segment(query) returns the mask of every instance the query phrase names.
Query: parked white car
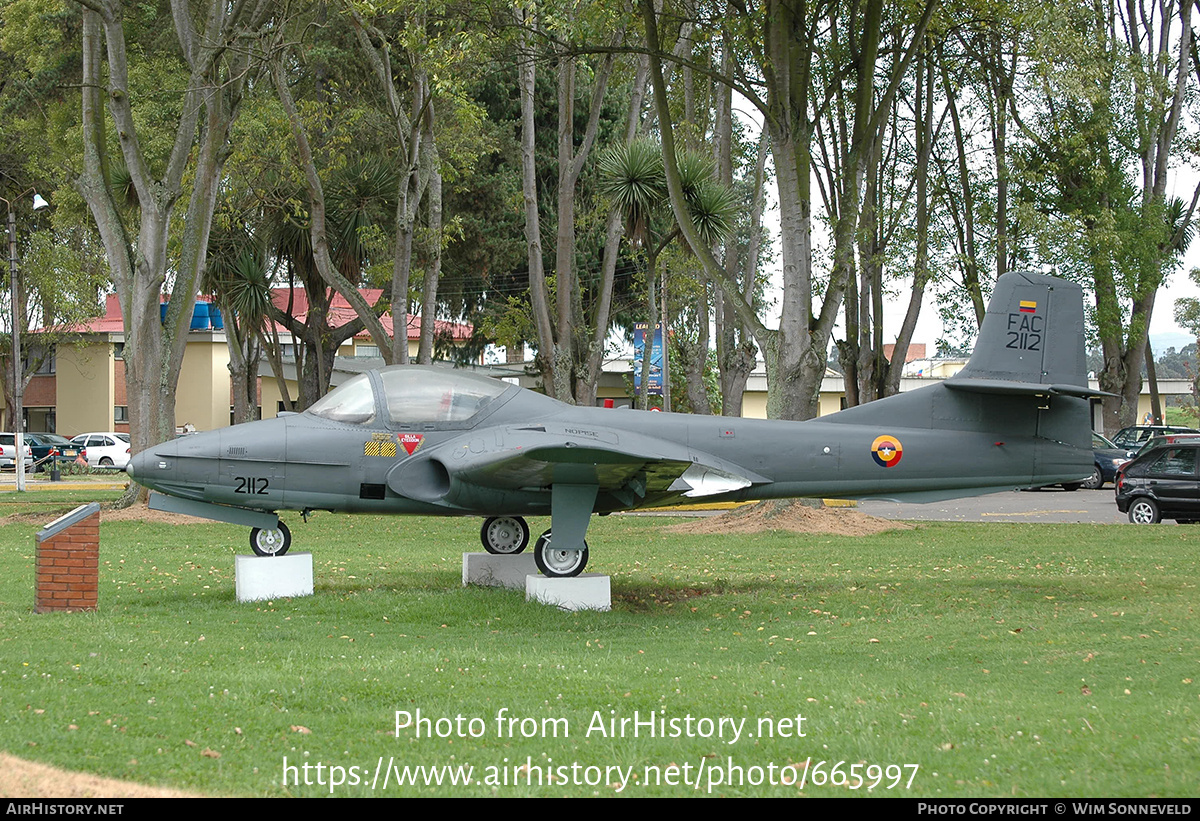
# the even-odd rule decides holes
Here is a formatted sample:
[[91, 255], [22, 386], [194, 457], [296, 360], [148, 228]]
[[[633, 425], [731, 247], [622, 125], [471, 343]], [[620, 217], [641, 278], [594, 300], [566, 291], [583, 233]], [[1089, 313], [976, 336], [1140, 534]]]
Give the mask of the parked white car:
[[128, 434], [112, 432], [94, 432], [76, 435], [70, 442], [86, 449], [86, 458], [89, 465], [95, 467], [108, 467], [124, 469], [130, 458], [130, 443]]
[[[0, 467], [15, 467], [16, 457], [15, 434], [11, 433], [0, 433]], [[27, 441], [24, 445], [26, 461], [26, 471], [31, 468], [33, 460], [33, 454], [30, 446]]]

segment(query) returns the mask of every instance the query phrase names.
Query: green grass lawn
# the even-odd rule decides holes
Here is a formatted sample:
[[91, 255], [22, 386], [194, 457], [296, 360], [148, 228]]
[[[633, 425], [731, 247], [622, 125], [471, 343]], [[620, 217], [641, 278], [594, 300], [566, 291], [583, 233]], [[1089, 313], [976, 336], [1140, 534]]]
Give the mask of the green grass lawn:
[[1189, 427], [1194, 427], [1198, 424], [1197, 416], [1194, 409], [1189, 407], [1166, 407], [1164, 411], [1166, 419], [1166, 424]]
[[[636, 517], [596, 518], [590, 532], [592, 570], [612, 574], [614, 611], [576, 614], [524, 602], [521, 592], [461, 588], [461, 553], [478, 549], [478, 520], [317, 515], [306, 525], [292, 515], [293, 549], [314, 551], [315, 597], [240, 605], [234, 598], [233, 555], [249, 552], [245, 527], [114, 522], [102, 525], [99, 612], [33, 615], [34, 523], [0, 526], [0, 750], [63, 767], [216, 795], [320, 795], [330, 793], [331, 765], [337, 795], [792, 795], [802, 788], [760, 782], [803, 779], [806, 796], [888, 794], [912, 796], [1193, 796], [1200, 793], [1200, 625], [1200, 528], [941, 523], [864, 538], [784, 534], [702, 537], [665, 533], [670, 520]], [[472, 768], [468, 786], [396, 786], [396, 771], [421, 765], [448, 780]], [[604, 735], [598, 725], [652, 714], [672, 737]], [[397, 710], [429, 721], [395, 731]]]

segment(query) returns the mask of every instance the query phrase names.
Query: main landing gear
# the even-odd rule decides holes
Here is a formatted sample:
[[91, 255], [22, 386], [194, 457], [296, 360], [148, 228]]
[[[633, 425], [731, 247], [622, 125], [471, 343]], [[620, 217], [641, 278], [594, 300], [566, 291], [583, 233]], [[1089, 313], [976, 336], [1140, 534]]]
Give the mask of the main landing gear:
[[481, 542], [486, 552], [497, 555], [514, 555], [523, 552], [528, 545], [530, 534], [529, 526], [523, 518], [504, 516], [485, 519], [481, 529]]
[[554, 549], [551, 543], [551, 530], [546, 530], [535, 543], [534, 554], [535, 563], [541, 573], [548, 577], [577, 577], [586, 567], [589, 557], [589, 550], [585, 540], [582, 549]]
[[[481, 528], [480, 536], [482, 545], [488, 553], [496, 555], [514, 555], [522, 553], [529, 543], [530, 531], [525, 518], [514, 516], [503, 516], [486, 518]], [[551, 546], [551, 530], [547, 530], [536, 540], [534, 548], [534, 561], [540, 572], [547, 577], [573, 577], [579, 575], [587, 565], [589, 555], [586, 541], [581, 550], [555, 549]]]

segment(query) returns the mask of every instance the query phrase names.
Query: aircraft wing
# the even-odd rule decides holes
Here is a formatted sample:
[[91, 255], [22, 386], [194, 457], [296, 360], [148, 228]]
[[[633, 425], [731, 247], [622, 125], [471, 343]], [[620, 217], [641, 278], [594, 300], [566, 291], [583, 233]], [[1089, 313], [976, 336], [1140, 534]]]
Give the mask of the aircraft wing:
[[[731, 492], [767, 479], [707, 454], [695, 452], [683, 445], [628, 432], [590, 428], [585, 429], [539, 424], [498, 430], [493, 443], [479, 436], [453, 442], [427, 454], [429, 459], [437, 459], [454, 480], [488, 488], [518, 490], [544, 490], [556, 485], [590, 485], [627, 499], [630, 507], [647, 495], [676, 493], [693, 498]], [[398, 492], [411, 494], [412, 486], [404, 477], [421, 473], [419, 465], [402, 463], [389, 481]]]

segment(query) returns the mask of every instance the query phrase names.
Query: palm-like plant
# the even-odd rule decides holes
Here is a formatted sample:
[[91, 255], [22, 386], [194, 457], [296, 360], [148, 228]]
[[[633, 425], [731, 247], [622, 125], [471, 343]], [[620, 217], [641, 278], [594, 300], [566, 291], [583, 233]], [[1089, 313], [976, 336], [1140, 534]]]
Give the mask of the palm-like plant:
[[614, 208], [625, 216], [625, 233], [635, 247], [642, 248], [649, 242], [652, 214], [666, 203], [666, 182], [660, 147], [655, 143], [644, 138], [627, 143], [611, 147], [600, 156], [598, 163], [600, 178], [599, 190], [601, 195], [611, 200]]
[[[659, 145], [645, 138], [609, 148], [600, 158], [598, 165], [600, 176], [599, 192], [611, 200], [615, 209], [625, 215], [626, 234], [635, 248], [638, 267], [646, 274], [648, 319], [647, 332], [652, 334], [658, 321], [655, 291], [657, 260], [661, 252], [682, 233], [670, 211], [662, 155]], [[734, 192], [716, 180], [714, 165], [708, 157], [697, 152], [685, 151], [678, 156], [678, 166], [688, 213], [705, 243], [714, 246], [733, 231], [736, 203]], [[645, 343], [641, 366], [641, 407], [648, 407], [648, 387], [651, 345]], [[655, 231], [655, 225], [663, 225], [666, 230]]]
[[338, 268], [347, 279], [357, 284], [361, 280], [363, 264], [375, 253], [386, 254], [386, 247], [376, 248], [367, 240], [373, 229], [388, 225], [394, 215], [397, 183], [396, 169], [378, 159], [354, 163], [341, 170], [331, 182], [327, 200], [327, 217], [330, 234], [331, 252]]
[[258, 362], [264, 350], [268, 315], [271, 300], [270, 277], [262, 244], [246, 230], [234, 228], [216, 232], [210, 239], [210, 249], [201, 287], [210, 294], [223, 313], [227, 340], [230, 352], [230, 367], [234, 380], [234, 407], [236, 422], [251, 421], [257, 402], [257, 382]]

